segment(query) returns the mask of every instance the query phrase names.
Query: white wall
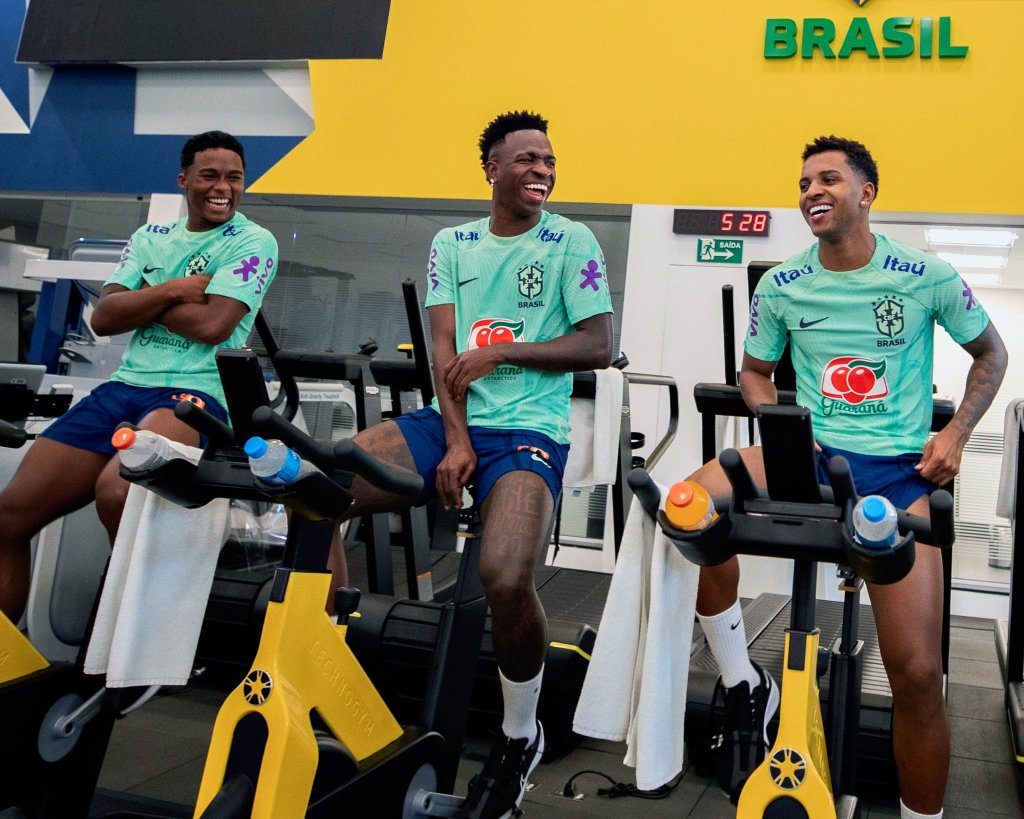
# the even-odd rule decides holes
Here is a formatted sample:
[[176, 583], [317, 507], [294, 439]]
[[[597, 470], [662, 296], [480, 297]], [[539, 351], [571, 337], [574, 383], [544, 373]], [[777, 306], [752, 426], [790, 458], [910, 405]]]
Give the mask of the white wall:
[[[698, 237], [672, 233], [673, 207], [640, 205], [633, 206], [620, 346], [630, 359], [630, 370], [672, 376], [680, 391], [680, 419], [675, 441], [652, 471], [654, 478], [666, 486], [685, 477], [701, 465], [700, 419], [691, 395], [695, 382], [724, 382], [723, 322], [720, 291], [725, 284], [733, 285], [737, 368], [742, 358], [742, 339], [746, 329], [748, 313], [746, 266], [750, 261], [781, 261], [814, 241], [798, 210], [773, 210], [769, 238], [744, 238], [742, 264], [734, 265], [697, 263]], [[631, 390], [632, 428], [646, 433], [649, 444], [655, 442], [667, 427], [668, 403], [663, 390], [639, 388]], [[740, 595], [753, 596], [762, 591], [789, 592], [791, 581], [789, 562], [744, 557]]]

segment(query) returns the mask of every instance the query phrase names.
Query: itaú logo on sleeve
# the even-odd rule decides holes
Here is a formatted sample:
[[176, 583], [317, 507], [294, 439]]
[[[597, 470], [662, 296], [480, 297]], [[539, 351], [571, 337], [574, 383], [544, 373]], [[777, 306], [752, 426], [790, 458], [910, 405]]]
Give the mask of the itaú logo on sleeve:
[[[894, 16], [884, 20], [873, 29], [868, 17], [854, 17], [846, 24], [823, 17], [808, 17], [799, 21], [789, 18], [770, 18], [766, 20], [763, 56], [767, 59], [787, 59], [799, 56], [803, 59], [848, 59], [857, 52], [868, 58], [907, 58], [916, 55], [921, 59], [965, 58], [970, 47], [953, 43], [952, 18]], [[853, 0], [861, 7], [868, 1]]]
[[521, 342], [524, 340], [525, 320], [521, 318], [516, 320], [500, 318], [488, 318], [478, 320], [471, 326], [467, 342], [467, 349], [472, 350], [503, 343]]
[[881, 400], [889, 394], [888, 386], [885, 376], [886, 362], [853, 356], [843, 356], [832, 359], [824, 368], [821, 384], [824, 411], [827, 416], [833, 412], [882, 413], [887, 410]]

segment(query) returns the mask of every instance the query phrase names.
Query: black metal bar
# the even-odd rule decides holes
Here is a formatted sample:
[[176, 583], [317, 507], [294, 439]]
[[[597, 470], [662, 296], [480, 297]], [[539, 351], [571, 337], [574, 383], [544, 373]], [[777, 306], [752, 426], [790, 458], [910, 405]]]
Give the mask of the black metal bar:
[[859, 613], [859, 592], [861, 581], [851, 578], [855, 585], [845, 586], [842, 637], [832, 646], [827, 714], [829, 765], [832, 778], [833, 792], [837, 794], [852, 794], [856, 792], [857, 751], [858, 746], [863, 664], [863, 642], [857, 640]]
[[[816, 594], [817, 562], [810, 560], [797, 558], [794, 562], [794, 572], [792, 588], [791, 613], [791, 630], [809, 632], [814, 629], [816, 606]], [[811, 658], [811, 662], [816, 662], [816, 658]]]
[[630, 381], [628, 377], [623, 379], [620, 406], [628, 411], [620, 412], [619, 420], [618, 453], [616, 460], [616, 469], [615, 482], [606, 488], [607, 494], [606, 499], [612, 503], [613, 519], [613, 541], [616, 558], [621, 544], [630, 502], [630, 491], [626, 482], [626, 476], [632, 466], [631, 432], [630, 417], [628, 410], [630, 406]]
[[646, 459], [646, 465], [649, 470], [657, 463], [674, 439], [678, 429], [679, 413], [679, 398], [678, 387], [674, 379], [666, 376], [640, 373], [624, 372], [629, 385], [640, 385], [663, 386], [667, 388], [669, 401], [669, 418], [666, 431]]
[[727, 284], [722, 287], [723, 335], [725, 362], [725, 383], [733, 386], [737, 386], [737, 375], [735, 341], [735, 326], [733, 292], [733, 286]]
[[[257, 333], [276, 372], [280, 383], [281, 393], [284, 397], [284, 409], [281, 413], [290, 420], [294, 418], [299, 408], [299, 391], [293, 374], [285, 368], [279, 367], [276, 358], [280, 352], [280, 347], [267, 319], [261, 308], [255, 316], [254, 323]], [[275, 398], [274, 407], [280, 402]]]
[[413, 359], [416, 365], [418, 384], [424, 406], [430, 404], [434, 397], [434, 392], [430, 364], [430, 356], [426, 341], [419, 300], [416, 282], [410, 278], [402, 282], [403, 295], [413, 350]]

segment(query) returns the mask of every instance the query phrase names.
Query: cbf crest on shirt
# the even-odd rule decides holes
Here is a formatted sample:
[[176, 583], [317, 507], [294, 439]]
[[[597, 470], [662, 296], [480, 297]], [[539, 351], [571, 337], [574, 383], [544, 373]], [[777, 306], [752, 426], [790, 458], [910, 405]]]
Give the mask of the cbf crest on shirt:
[[249, 309], [230, 337], [220, 346], [207, 345], [173, 333], [156, 320], [136, 330], [127, 347], [122, 364], [111, 379], [138, 386], [174, 386], [207, 392], [224, 402], [215, 356], [217, 348], [244, 346], [261, 303], [276, 273], [278, 258], [277, 242], [270, 232], [236, 212], [230, 222], [202, 232], [187, 231], [184, 221], [165, 224], [147, 224], [135, 232], [124, 250], [116, 271], [106, 282], [137, 290], [145, 285], [154, 286], [177, 278], [200, 274], [211, 276], [206, 295], [226, 296], [241, 302]]
[[[426, 307], [453, 303], [456, 315], [456, 349], [461, 352], [501, 343], [543, 342], [568, 334], [582, 320], [612, 310], [603, 252], [587, 226], [544, 211], [540, 221], [531, 231], [511, 238], [491, 235], [488, 218], [438, 232], [428, 257]], [[489, 427], [539, 430], [562, 444], [568, 440], [568, 416], [571, 375], [504, 365], [471, 384], [467, 404], [469, 424]]]

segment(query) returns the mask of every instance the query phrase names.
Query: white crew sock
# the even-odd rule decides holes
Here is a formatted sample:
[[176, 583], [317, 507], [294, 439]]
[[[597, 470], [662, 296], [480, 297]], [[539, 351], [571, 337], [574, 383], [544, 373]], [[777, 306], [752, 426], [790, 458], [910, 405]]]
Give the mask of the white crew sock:
[[937, 813], [933, 814], [924, 814], [916, 812], [907, 807], [901, 799], [900, 801], [901, 819], [941, 819], [943, 815], [943, 810], [941, 810]]
[[747, 649], [741, 607], [738, 599], [730, 608], [716, 615], [710, 616], [697, 615], [716, 661], [720, 668], [723, 686], [730, 689], [746, 679], [752, 690], [760, 681], [760, 677], [750, 661]]
[[499, 668], [499, 676], [503, 695], [504, 709], [502, 732], [509, 738], [527, 738], [528, 744], [537, 736], [537, 708], [540, 692], [544, 666], [533, 679], [522, 682], [514, 682], [507, 679]]

